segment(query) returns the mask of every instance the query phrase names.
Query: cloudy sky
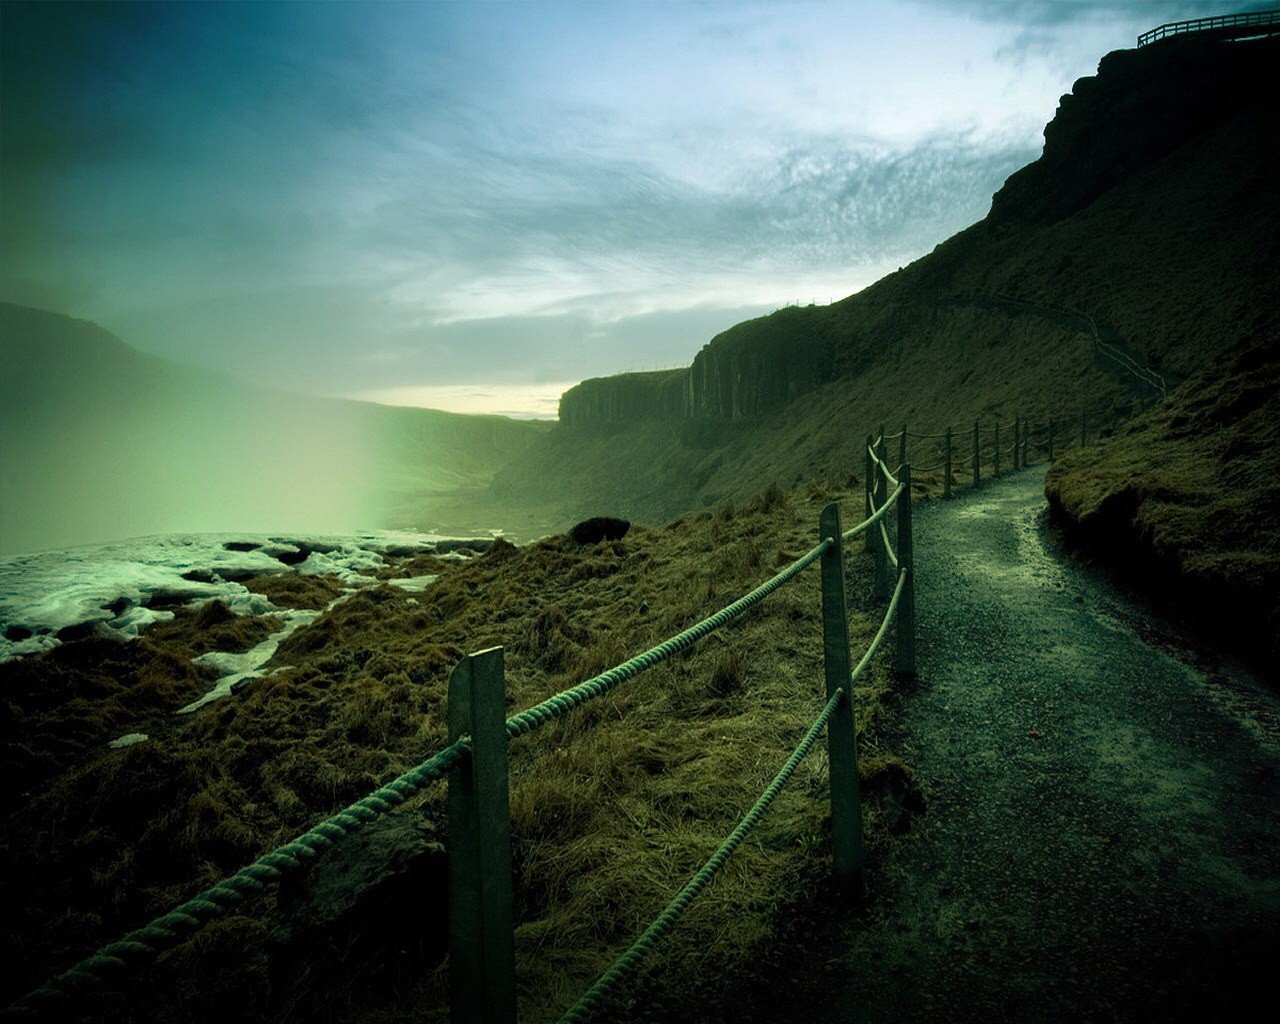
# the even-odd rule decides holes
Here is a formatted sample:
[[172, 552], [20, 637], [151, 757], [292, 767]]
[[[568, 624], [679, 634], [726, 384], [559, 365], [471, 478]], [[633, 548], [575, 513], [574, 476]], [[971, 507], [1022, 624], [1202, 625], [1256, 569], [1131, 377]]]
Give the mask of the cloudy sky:
[[787, 302], [828, 301], [860, 289], [985, 214], [992, 193], [1009, 173], [1039, 154], [1042, 127], [1075, 78], [1092, 73], [1100, 56], [1160, 22], [1223, 10], [1205, 2], [1059, 0], [803, 3], [627, 3], [13, 4], [1, 7], [0, 298], [95, 319], [141, 350], [298, 390], [475, 411], [549, 414], [566, 382], [622, 370], [684, 364], [718, 330]]

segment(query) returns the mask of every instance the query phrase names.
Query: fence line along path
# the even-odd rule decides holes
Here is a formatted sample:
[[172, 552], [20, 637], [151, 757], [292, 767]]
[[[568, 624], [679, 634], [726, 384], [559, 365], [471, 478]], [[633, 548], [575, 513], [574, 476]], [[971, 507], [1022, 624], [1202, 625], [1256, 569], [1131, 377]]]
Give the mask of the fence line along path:
[[[447, 844], [449, 852], [449, 942], [451, 1015], [456, 1024], [512, 1024], [516, 1016], [508, 756], [508, 744], [659, 664], [730, 623], [818, 563], [822, 622], [823, 696], [812, 723], [763, 792], [711, 856], [644, 931], [561, 1018], [563, 1022], [584, 1022], [642, 963], [760, 821], [824, 730], [828, 738], [832, 873], [854, 897], [865, 890], [865, 852], [852, 691], [893, 629], [895, 639], [894, 666], [900, 676], [916, 674], [914, 570], [912, 531], [912, 468], [907, 459], [909, 439], [940, 446], [945, 495], [951, 496], [953, 467], [972, 459], [972, 485], [980, 486], [982, 461], [990, 454], [998, 476], [1002, 452], [1012, 454], [1015, 469], [1042, 455], [1052, 460], [1063, 423], [1052, 418], [1034, 428], [1021, 416], [1015, 420], [1009, 449], [1002, 449], [999, 425], [985, 429], [973, 423], [971, 452], [956, 449], [957, 432], [911, 433], [905, 424], [897, 434], [868, 437], [864, 449], [864, 516], [856, 526], [842, 530], [839, 504], [830, 504], [821, 512], [816, 546], [748, 593], [665, 641], [510, 718], [505, 717], [505, 670], [501, 647], [470, 654], [456, 666], [448, 682], [447, 721], [450, 743], [416, 767], [156, 919], [107, 946], [21, 998], [9, 1009], [14, 1015], [65, 1017], [69, 1005], [187, 939], [209, 922], [262, 893], [380, 815], [390, 813], [440, 779], [447, 779]], [[878, 631], [854, 665], [850, 648], [845, 587], [845, 544], [860, 537], [874, 560], [874, 595], [887, 603]], [[1091, 422], [1097, 435], [1101, 417], [1080, 413], [1078, 443], [1085, 444]], [[898, 465], [891, 471], [885, 450], [889, 440], [898, 440]]]

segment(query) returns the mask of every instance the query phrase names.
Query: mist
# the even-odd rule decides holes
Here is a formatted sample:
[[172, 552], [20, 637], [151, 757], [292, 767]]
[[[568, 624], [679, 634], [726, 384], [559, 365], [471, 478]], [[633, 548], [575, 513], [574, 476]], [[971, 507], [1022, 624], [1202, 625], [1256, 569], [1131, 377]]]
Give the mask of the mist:
[[408, 522], [417, 514], [425, 526], [432, 515], [432, 499], [483, 485], [501, 452], [511, 451], [530, 424], [296, 395], [217, 374], [185, 368], [139, 353], [93, 323], [8, 305], [0, 307], [0, 430], [6, 441], [0, 453], [0, 556], [157, 533], [220, 531], [346, 532]]

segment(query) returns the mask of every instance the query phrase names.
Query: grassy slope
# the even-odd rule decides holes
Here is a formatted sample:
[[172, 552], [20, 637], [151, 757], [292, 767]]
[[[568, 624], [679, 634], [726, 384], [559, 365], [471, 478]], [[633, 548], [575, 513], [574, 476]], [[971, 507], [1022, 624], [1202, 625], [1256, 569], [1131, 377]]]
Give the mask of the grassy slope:
[[1185, 383], [1168, 402], [1127, 424], [1101, 445], [1069, 454], [1051, 469], [1045, 488], [1053, 507], [1081, 530], [1086, 539], [1131, 564], [1136, 561], [1161, 585], [1177, 589], [1201, 622], [1254, 650], [1263, 650], [1273, 668], [1280, 653], [1280, 350], [1274, 335], [1238, 345]]
[[[659, 531], [637, 529], [623, 541], [583, 550], [558, 537], [520, 549], [503, 545], [467, 564], [418, 559], [396, 571], [443, 575], [419, 597], [384, 585], [351, 598], [290, 638], [273, 662], [284, 671], [187, 719], [156, 722], [161, 686], [114, 689], [103, 705], [101, 673], [76, 669], [133, 658], [150, 679], [171, 679], [169, 708], [186, 699], [195, 681], [173, 668], [201, 645], [200, 630], [227, 626], [193, 617], [114, 653], [73, 643], [41, 657], [0, 667], [9, 715], [48, 716], [80, 739], [51, 780], [29, 772], [4, 809], [0, 895], [13, 917], [2, 938], [11, 995], [406, 769], [442, 743], [445, 678], [461, 652], [500, 643], [506, 646], [511, 708], [522, 708], [683, 628], [761, 580], [814, 543], [819, 506], [838, 496], [850, 515], [861, 496], [813, 488], [786, 495], [777, 491], [748, 506], [682, 519]], [[634, 936], [747, 809], [821, 707], [820, 626], [816, 570], [811, 570], [739, 622], [681, 656], [513, 746], [513, 806], [522, 1020], [552, 1019]], [[269, 976], [265, 939], [273, 918], [269, 899], [201, 934], [108, 1004], [105, 1016], [130, 1019], [363, 1020], [443, 1019], [439, 941], [396, 943], [364, 961], [347, 949], [319, 953], [300, 973]], [[636, 1017], [671, 1010], [695, 1017], [745, 968], [787, 901], [812, 898], [823, 874], [825, 753], [812, 754], [761, 829], [677, 931], [641, 990]], [[890, 676], [879, 663], [857, 693], [867, 787], [900, 770], [876, 741]], [[445, 924], [442, 905], [407, 907], [412, 936], [438, 937]], [[132, 726], [131, 711], [153, 726], [154, 740], [114, 752], [97, 745]], [[405, 812], [437, 831], [443, 796], [439, 786]], [[879, 613], [850, 613], [855, 650], [869, 642]], [[864, 558], [850, 556], [851, 592], [857, 607], [870, 585]], [[873, 800], [869, 826], [875, 847], [886, 836]], [[43, 693], [37, 709], [18, 705]]]
[[[750, 421], [684, 430], [640, 422], [615, 430], [558, 429], [495, 478], [494, 495], [503, 505], [548, 508], [565, 517], [616, 511], [654, 523], [683, 509], [740, 499], [769, 481], [838, 474], [857, 468], [858, 441], [878, 422], [906, 419], [923, 431], [997, 414], [1009, 419], [1018, 411], [1036, 417], [1106, 404], [1125, 389], [1105, 365], [1095, 364], [1086, 338], [1049, 317], [953, 301], [967, 290], [1012, 294], [1047, 305], [1083, 309], [1149, 361], [1182, 376], [1246, 337], [1276, 337], [1280, 311], [1280, 177], [1280, 118], [1264, 97], [1245, 95], [1171, 142], [1077, 210], [1057, 219], [983, 221], [939, 246], [934, 252], [858, 294], [830, 306], [793, 309], [739, 325], [710, 342], [709, 350], [778, 346], [780, 329], [798, 345], [829, 346], [839, 380]], [[1070, 107], [1083, 139], [1062, 161], [1065, 184], [1079, 167], [1124, 155], [1092, 151], [1090, 131], [1106, 129], [1115, 105], [1106, 99], [1091, 111], [1087, 99]], [[1155, 80], [1143, 102], [1161, 110], [1161, 89], [1174, 89], [1181, 65], [1162, 66], [1162, 57], [1119, 55], [1123, 60], [1156, 61], [1135, 71]], [[1249, 44], [1257, 62], [1275, 58], [1280, 43]], [[1240, 49], [1227, 49], [1209, 61], [1238, 61]], [[1083, 80], [1076, 92], [1087, 97], [1097, 80]], [[1056, 184], [1051, 173], [1037, 187], [1052, 192]]]

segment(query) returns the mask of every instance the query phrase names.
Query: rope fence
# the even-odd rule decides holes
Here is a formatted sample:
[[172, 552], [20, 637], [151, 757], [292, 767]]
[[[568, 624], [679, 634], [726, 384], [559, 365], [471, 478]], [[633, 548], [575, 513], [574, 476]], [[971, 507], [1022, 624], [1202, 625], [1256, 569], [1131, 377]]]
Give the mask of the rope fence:
[[[892, 627], [896, 637], [894, 670], [902, 677], [916, 672], [911, 463], [907, 459], [908, 440], [942, 441], [943, 459], [927, 470], [944, 469], [944, 497], [951, 497], [955, 462], [971, 462], [973, 486], [981, 485], [981, 455], [990, 449], [999, 475], [999, 453], [1012, 453], [1015, 468], [1027, 465], [1035, 448], [1054, 458], [1055, 418], [1034, 426], [1018, 416], [1009, 449], [999, 445], [999, 423], [988, 429], [997, 440], [984, 446], [982, 424], [973, 423], [968, 454], [956, 451], [957, 430], [917, 434], [906, 429], [867, 437], [864, 449], [864, 516], [854, 527], [842, 532], [838, 503], [823, 509], [815, 546], [748, 593], [663, 642], [508, 718], [505, 712], [506, 681], [502, 647], [474, 653], [459, 662], [448, 681], [448, 744], [414, 768], [154, 920], [107, 945], [12, 1004], [11, 1013], [64, 1018], [69, 1005], [192, 937], [201, 928], [270, 888], [376, 818], [392, 812], [436, 782], [447, 779], [447, 825], [449, 860], [449, 953], [452, 1020], [484, 1024], [512, 1024], [516, 1018], [508, 754], [509, 744], [678, 654], [750, 610], [820, 562], [825, 705], [771, 782], [716, 850], [634, 942], [561, 1018], [562, 1024], [583, 1022], [642, 962], [757, 825], [825, 729], [828, 738], [833, 876], [862, 892], [865, 857], [852, 697], [853, 685], [871, 663]], [[861, 535], [874, 562], [874, 596], [888, 604], [874, 638], [853, 667], [848, 633], [844, 544]], [[1087, 441], [1090, 416], [1084, 413], [1061, 424], [1080, 431], [1070, 440]], [[899, 441], [897, 475], [888, 467], [886, 441]]]

